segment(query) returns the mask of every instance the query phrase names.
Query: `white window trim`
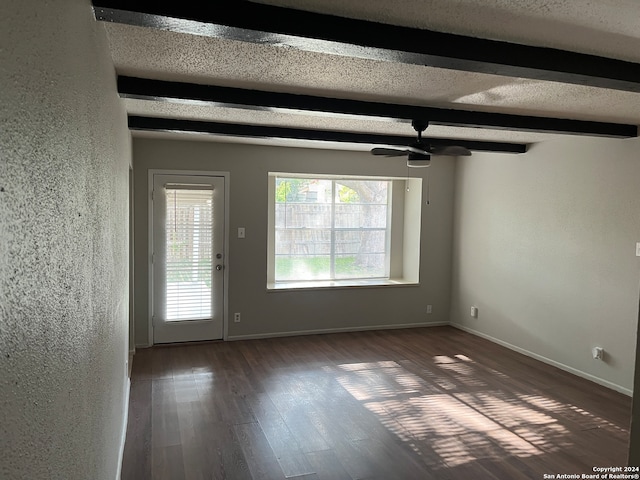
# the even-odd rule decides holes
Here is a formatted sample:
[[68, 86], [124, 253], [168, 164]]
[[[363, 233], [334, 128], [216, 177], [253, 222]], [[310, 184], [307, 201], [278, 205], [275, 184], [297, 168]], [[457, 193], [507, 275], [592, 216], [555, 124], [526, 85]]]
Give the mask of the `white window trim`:
[[[343, 289], [418, 286], [419, 279], [422, 184], [422, 179], [374, 176], [333, 175], [306, 173], [268, 172], [268, 203], [267, 268], [266, 291], [311, 290], [333, 288]], [[391, 218], [390, 239], [388, 239], [392, 244], [390, 252], [391, 260], [389, 278], [330, 280], [313, 280], [282, 282], [275, 282], [275, 177], [306, 178], [324, 178], [334, 180], [347, 178], [355, 180], [388, 180], [393, 182], [391, 191], [396, 193], [390, 203], [392, 208], [387, 211]]]

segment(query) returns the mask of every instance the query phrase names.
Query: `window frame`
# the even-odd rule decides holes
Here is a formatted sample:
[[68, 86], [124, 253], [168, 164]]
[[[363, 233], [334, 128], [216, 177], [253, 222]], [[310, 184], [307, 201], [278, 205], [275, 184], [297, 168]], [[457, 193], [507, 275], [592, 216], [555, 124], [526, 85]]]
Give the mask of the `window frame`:
[[[298, 289], [314, 289], [419, 285], [420, 231], [422, 184], [422, 178], [380, 176], [344, 175], [334, 175], [310, 173], [268, 172], [268, 197], [267, 206], [268, 210], [267, 251], [267, 291], [276, 291]], [[276, 229], [275, 223], [276, 209], [276, 178], [288, 178], [327, 179], [339, 184], [341, 180], [350, 180], [389, 181], [390, 185], [387, 202], [387, 225], [386, 231], [387, 252], [385, 277], [378, 277], [343, 279], [275, 281], [276, 245], [275, 241]], [[409, 198], [411, 205], [409, 209]]]

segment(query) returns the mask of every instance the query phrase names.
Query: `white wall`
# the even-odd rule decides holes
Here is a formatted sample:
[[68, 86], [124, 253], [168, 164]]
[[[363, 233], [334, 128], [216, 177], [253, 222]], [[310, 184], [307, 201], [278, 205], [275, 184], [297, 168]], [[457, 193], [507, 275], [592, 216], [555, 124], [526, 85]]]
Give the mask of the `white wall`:
[[128, 226], [127, 174], [130, 161], [130, 143], [125, 114], [116, 95], [115, 76], [102, 27], [94, 21], [89, 0], [58, 0], [52, 3], [35, 0], [2, 0], [0, 7], [0, 277], [0, 479], [113, 480], [117, 476], [126, 394], [125, 362], [127, 357]]
[[[530, 353], [537, 357], [628, 394], [633, 388], [640, 274], [640, 258], [635, 256], [635, 243], [640, 240], [640, 140], [572, 139], [538, 143], [526, 155], [480, 154], [458, 160], [456, 175], [451, 323]], [[602, 345], [606, 352], [605, 361], [592, 360], [591, 348]], [[470, 305], [479, 306], [479, 318], [470, 318]]]
[[[230, 172], [230, 221], [231, 231], [228, 262], [230, 280], [229, 289], [229, 312], [242, 312], [242, 323], [229, 322], [229, 337], [235, 338], [327, 330], [347, 330], [448, 322], [450, 302], [450, 274], [452, 233], [454, 160], [449, 158], [435, 159], [429, 169], [431, 177], [430, 206], [423, 205], [420, 271], [420, 286], [314, 290], [310, 291], [266, 291], [268, 171], [365, 175], [407, 176], [405, 160], [374, 157], [367, 152], [349, 152], [217, 143], [200, 141], [178, 141], [143, 138], [134, 138], [133, 147], [135, 186], [135, 281], [136, 297], [144, 299], [148, 293], [148, 215], [147, 186], [149, 169], [174, 169], [219, 171]], [[136, 304], [136, 343], [145, 344], [148, 337], [148, 307], [146, 302], [139, 300]], [[237, 239], [233, 234], [240, 225], [246, 227], [246, 239]], [[427, 175], [427, 169], [412, 169], [411, 175]], [[426, 315], [426, 304], [433, 304], [433, 314]]]

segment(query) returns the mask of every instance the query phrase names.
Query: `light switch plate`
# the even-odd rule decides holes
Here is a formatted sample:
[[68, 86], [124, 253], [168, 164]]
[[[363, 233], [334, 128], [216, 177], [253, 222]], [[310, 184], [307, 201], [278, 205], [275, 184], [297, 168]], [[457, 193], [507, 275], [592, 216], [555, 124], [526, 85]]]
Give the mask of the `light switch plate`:
[[636, 245], [636, 256], [639, 256], [640, 258], [640, 242], [637, 242]]
[[245, 227], [238, 227], [238, 235], [237, 233], [238, 238], [245, 238]]

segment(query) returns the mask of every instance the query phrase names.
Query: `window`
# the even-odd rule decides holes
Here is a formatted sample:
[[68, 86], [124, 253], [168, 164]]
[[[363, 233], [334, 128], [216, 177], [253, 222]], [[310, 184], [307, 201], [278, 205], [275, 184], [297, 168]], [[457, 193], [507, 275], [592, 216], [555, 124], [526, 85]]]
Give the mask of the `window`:
[[337, 180], [331, 179], [275, 177], [275, 281], [327, 280], [361, 278], [389, 278], [389, 224], [388, 217], [391, 182], [387, 180]]
[[166, 235], [166, 265], [165, 269], [166, 301], [166, 321], [174, 321], [209, 318], [211, 314], [212, 236], [212, 207], [213, 189], [190, 188], [182, 185], [167, 185], [165, 189], [166, 201], [165, 229]]
[[409, 283], [403, 273], [405, 199], [406, 179], [270, 173], [270, 183], [268, 287], [272, 289], [405, 283]]

